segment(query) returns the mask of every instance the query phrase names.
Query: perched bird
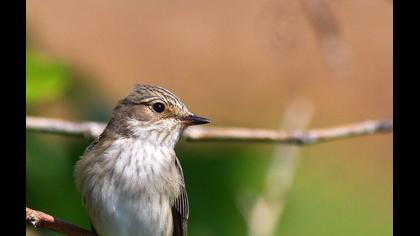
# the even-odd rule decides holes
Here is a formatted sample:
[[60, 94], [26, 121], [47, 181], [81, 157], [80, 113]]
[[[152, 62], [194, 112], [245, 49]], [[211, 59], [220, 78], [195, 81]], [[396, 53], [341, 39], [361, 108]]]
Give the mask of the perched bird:
[[75, 166], [75, 178], [77, 187], [80, 192], [92, 224], [93, 231], [100, 236], [185, 236], [187, 232], [187, 225], [189, 210], [187, 194], [181, 165], [175, 154], [174, 148], [185, 128], [189, 126], [209, 123], [208, 119], [194, 115], [176, 95], [161, 87], [146, 85], [136, 85], [128, 96], [118, 102], [112, 113], [112, 117], [101, 135], [91, 143]]

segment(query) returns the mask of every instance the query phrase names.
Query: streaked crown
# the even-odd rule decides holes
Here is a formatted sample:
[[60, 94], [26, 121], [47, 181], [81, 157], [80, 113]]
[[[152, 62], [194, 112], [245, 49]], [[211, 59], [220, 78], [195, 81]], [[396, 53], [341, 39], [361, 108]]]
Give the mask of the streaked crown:
[[157, 102], [161, 102], [167, 105], [171, 108], [176, 110], [181, 113], [189, 113], [187, 108], [180, 98], [179, 98], [171, 92], [161, 87], [149, 85], [139, 85], [137, 83], [129, 94], [125, 99], [129, 102], [136, 104], [142, 104], [149, 105]]
[[175, 137], [179, 136], [183, 129], [190, 125], [204, 124], [209, 122], [206, 118], [200, 117], [195, 115], [189, 111], [184, 103], [175, 95], [171, 92], [161, 87], [149, 85], [135, 85], [128, 95], [128, 96], [119, 101], [113, 111], [112, 116], [107, 128], [108, 131], [118, 135], [129, 137], [143, 137], [149, 139], [148, 135], [155, 132], [164, 133], [174, 133]]

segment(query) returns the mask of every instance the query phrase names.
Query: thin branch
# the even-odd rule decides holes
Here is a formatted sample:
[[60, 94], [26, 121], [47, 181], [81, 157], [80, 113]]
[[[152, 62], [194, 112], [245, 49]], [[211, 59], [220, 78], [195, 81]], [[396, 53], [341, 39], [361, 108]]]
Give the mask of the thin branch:
[[54, 134], [74, 136], [80, 136], [88, 138], [94, 138], [100, 135], [104, 128], [105, 128], [105, 124], [101, 123], [91, 122], [74, 122], [57, 119], [49, 118], [42, 118], [26, 116], [26, 128], [28, 131]]
[[[337, 127], [321, 129], [315, 129], [307, 131], [280, 131], [261, 129], [210, 127], [191, 127], [186, 130], [183, 135], [184, 139], [190, 141], [236, 141], [280, 143], [302, 145], [306, 145], [346, 138], [373, 134], [378, 133], [388, 133], [393, 131], [393, 121], [383, 119], [361, 122]], [[105, 127], [105, 123], [89, 122], [74, 122], [57, 119], [45, 118], [39, 118], [26, 116], [26, 127], [27, 131], [65, 135], [79, 136], [89, 138], [94, 138], [101, 134]], [[89, 231], [72, 224], [68, 223], [42, 212], [26, 208], [26, 223], [36, 227], [41, 227], [68, 235], [81, 236], [95, 236], [95, 234]]]
[[31, 209], [26, 206], [26, 223], [35, 227], [45, 228], [57, 232], [67, 235], [76, 236], [96, 236], [96, 234], [72, 224], [63, 221], [45, 213]]
[[[236, 128], [224, 127], [201, 127], [197, 126], [186, 129], [182, 137], [188, 141], [235, 141], [258, 142], [265, 142], [291, 144], [300, 145], [306, 145], [346, 138], [368, 135], [379, 133], [388, 133], [393, 131], [393, 123], [392, 119], [379, 119], [350, 124], [336, 127], [320, 129], [316, 129], [305, 131], [279, 131], [263, 129]], [[27, 131], [76, 136], [80, 136], [88, 138], [95, 138], [101, 133], [105, 126], [105, 123], [87, 122], [74, 122], [48, 118], [39, 118], [26, 116], [26, 127]]]

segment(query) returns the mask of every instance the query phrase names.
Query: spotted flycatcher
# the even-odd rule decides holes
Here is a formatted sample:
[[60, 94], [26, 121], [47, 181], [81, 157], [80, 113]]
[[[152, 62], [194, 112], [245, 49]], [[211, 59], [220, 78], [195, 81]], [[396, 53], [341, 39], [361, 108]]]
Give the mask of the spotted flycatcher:
[[163, 88], [149, 85], [136, 85], [128, 96], [118, 102], [112, 113], [112, 117], [101, 135], [92, 142], [76, 165], [75, 170], [76, 185], [80, 192], [94, 231], [100, 236], [185, 236], [187, 232], [187, 225], [189, 210], [187, 194], [182, 169], [175, 153], [174, 148], [184, 130], [187, 126], [209, 123], [207, 119], [194, 115], [177, 96]]

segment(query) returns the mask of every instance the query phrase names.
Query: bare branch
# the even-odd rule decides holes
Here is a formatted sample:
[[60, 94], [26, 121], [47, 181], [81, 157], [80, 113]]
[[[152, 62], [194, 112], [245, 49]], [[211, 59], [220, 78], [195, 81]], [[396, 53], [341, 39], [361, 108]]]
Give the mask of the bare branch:
[[[263, 129], [236, 128], [228, 127], [190, 127], [184, 132], [182, 137], [188, 141], [237, 141], [282, 143], [287, 144], [306, 145], [352, 137], [368, 135], [379, 133], [388, 133], [393, 131], [393, 123], [391, 119], [380, 119], [367, 121], [335, 127], [322, 129], [316, 129], [305, 131], [279, 131]], [[66, 135], [79, 136], [90, 138], [95, 138], [101, 133], [105, 126], [103, 123], [89, 122], [80, 122], [80, 123], [48, 118], [38, 118], [27, 116], [26, 121], [26, 130], [33, 132], [37, 132]]]
[[39, 118], [27, 116], [26, 119], [26, 129], [29, 131], [47, 133], [64, 135], [77, 136], [82, 136], [88, 138], [94, 138], [100, 135], [104, 128], [105, 128], [105, 124], [101, 123], [91, 122], [72, 122], [58, 119], [46, 118]]
[[[307, 131], [279, 131], [263, 129], [234, 128], [224, 127], [190, 127], [183, 133], [183, 138], [188, 141], [237, 141], [283, 143], [287, 144], [306, 145], [346, 138], [373, 134], [378, 133], [388, 133], [393, 131], [393, 124], [392, 120], [383, 120], [373, 120], [330, 128], [320, 129], [315, 129]], [[65, 135], [79, 136], [89, 138], [95, 138], [102, 132], [105, 127], [105, 123], [89, 122], [74, 122], [57, 119], [45, 118], [39, 118], [26, 116], [26, 127], [27, 131]], [[95, 234], [89, 231], [72, 224], [63, 221], [42, 212], [26, 208], [26, 223], [36, 227], [41, 227], [68, 235], [83, 236], [95, 236]]]
[[96, 234], [72, 224], [65, 222], [45, 213], [31, 209], [26, 206], [26, 223], [35, 227], [39, 227], [44, 228], [67, 235], [76, 236], [96, 236]]

